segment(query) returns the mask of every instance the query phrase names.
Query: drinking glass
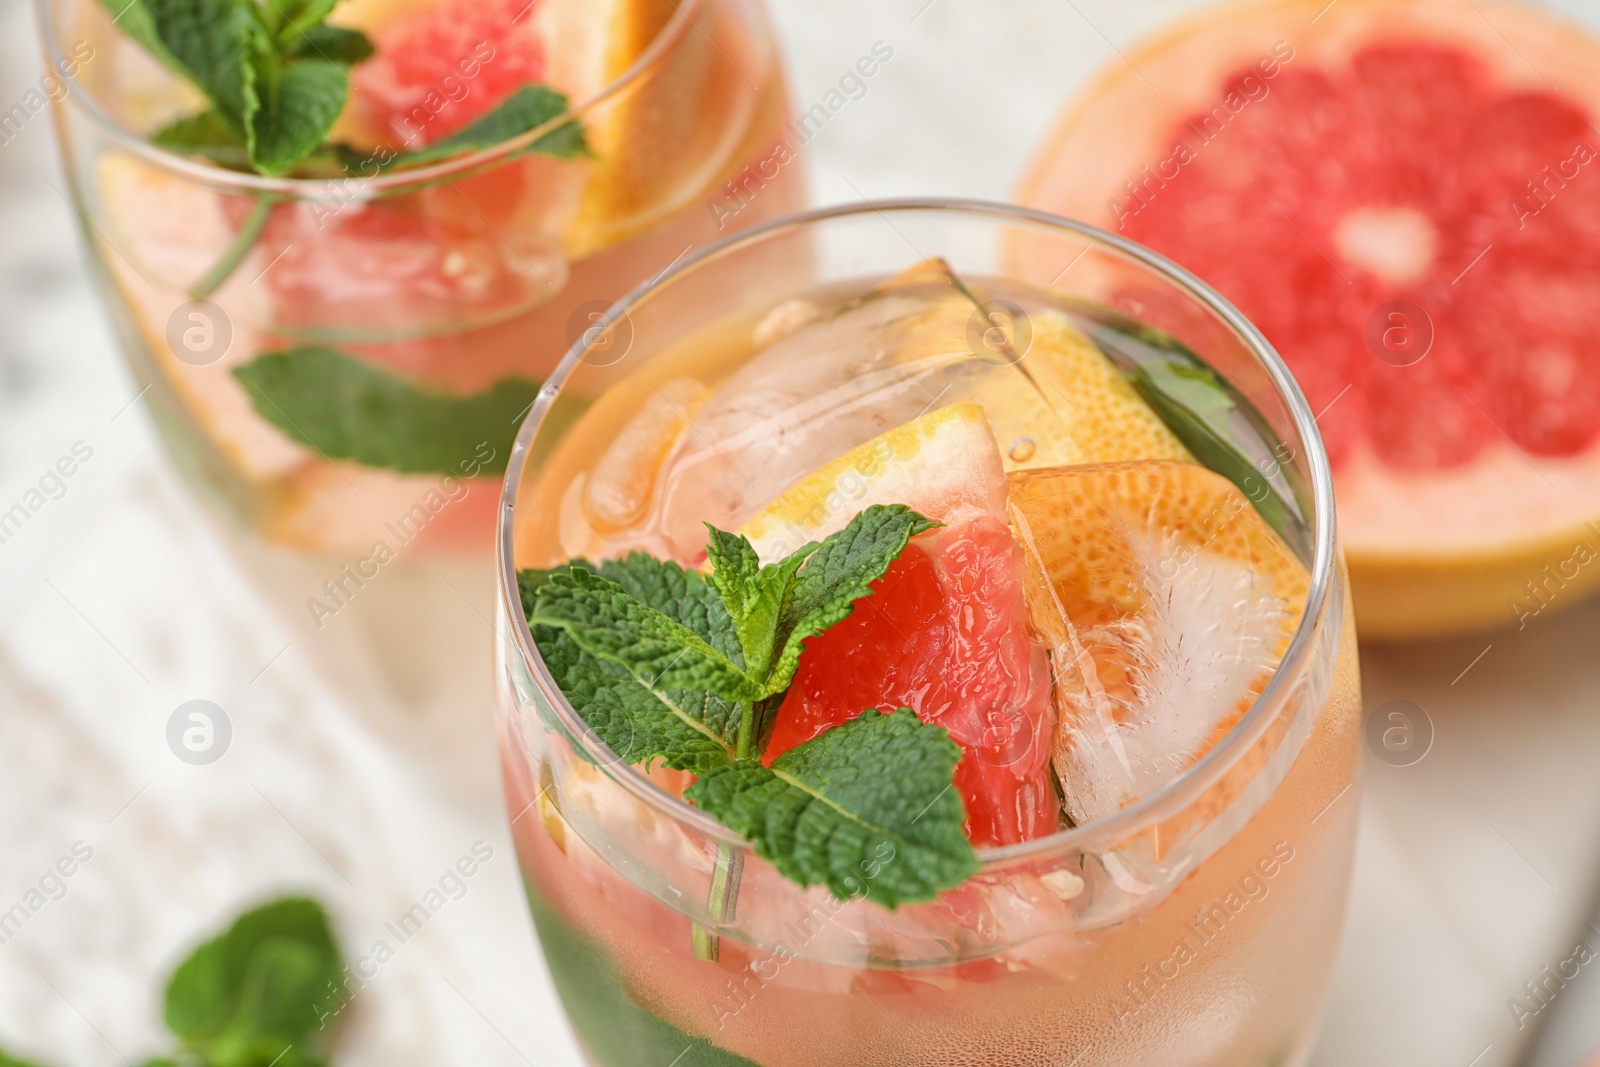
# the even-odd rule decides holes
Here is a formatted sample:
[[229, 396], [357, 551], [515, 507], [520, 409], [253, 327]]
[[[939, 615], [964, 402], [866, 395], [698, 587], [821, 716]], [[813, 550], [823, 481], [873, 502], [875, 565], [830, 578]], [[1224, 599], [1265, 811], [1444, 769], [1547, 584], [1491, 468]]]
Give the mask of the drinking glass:
[[[918, 200], [827, 209], [772, 222], [700, 252], [629, 295], [570, 351], [542, 390], [512, 448], [498, 528], [499, 607], [496, 678], [504, 787], [530, 906], [554, 981], [587, 1058], [599, 1067], [719, 1065], [1018, 1064], [1274, 1067], [1305, 1062], [1322, 1008], [1346, 907], [1356, 826], [1360, 717], [1354, 638], [1335, 529], [1329, 468], [1305, 399], [1263, 336], [1205, 284], [1150, 251], [1078, 222], [995, 203]], [[1303, 615], [1274, 674], [1235, 725], [1190, 767], [1116, 811], [1030, 841], [980, 850], [981, 873], [935, 902], [888, 910], [864, 899], [842, 901], [783, 879], [739, 837], [679, 798], [670, 774], [623, 764], [578, 715], [542, 660], [520, 605], [517, 570], [565, 562], [562, 498], [608, 428], [620, 426], [693, 356], [711, 379], [749, 353], [749, 326], [794, 296], [858, 292], [935, 256], [978, 289], [1008, 279], [1079, 315], [1158, 329], [1192, 349], [1252, 401], [1279, 443], [1249, 475], [1273, 484], [1298, 518], [1284, 537], [1310, 573]], [[743, 858], [734, 914], [709, 905], [718, 852]], [[714, 961], [693, 950], [696, 925], [720, 939]]]
[[[803, 181], [789, 146], [788, 102], [780, 58], [761, 0], [696, 0], [592, 6], [592, 11], [654, 12], [665, 20], [631, 67], [539, 128], [498, 144], [412, 169], [381, 169], [386, 153], [406, 150], [430, 122], [439, 125], [513, 59], [487, 40], [416, 109], [392, 121], [347, 177], [279, 178], [226, 169], [157, 148], [150, 133], [198, 106], [195, 91], [129, 41], [99, 0], [37, 0], [47, 70], [64, 76], [53, 108], [71, 197], [81, 221], [91, 264], [135, 379], [178, 466], [201, 492], [269, 544], [336, 557], [331, 594], [311, 589], [331, 613], [396, 556], [435, 552], [489, 555], [496, 488], [515, 428], [541, 381], [612, 300], [678, 257], [724, 233], [802, 207]], [[334, 13], [357, 12], [380, 39], [386, 23], [453, 0], [386, 5], [352, 0]], [[565, 159], [529, 149], [574, 122], [583, 128], [590, 152]], [[538, 18], [558, 0], [535, 0], [514, 18]], [[566, 51], [598, 47], [579, 33]], [[550, 72], [574, 56], [549, 54]], [[341, 124], [359, 109], [354, 92]]]

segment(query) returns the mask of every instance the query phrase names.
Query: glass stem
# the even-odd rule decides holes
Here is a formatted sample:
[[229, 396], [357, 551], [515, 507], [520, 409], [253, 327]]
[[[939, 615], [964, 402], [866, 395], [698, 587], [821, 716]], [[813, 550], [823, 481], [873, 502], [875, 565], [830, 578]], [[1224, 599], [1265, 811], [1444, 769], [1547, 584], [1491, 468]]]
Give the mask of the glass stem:
[[[744, 858], [742, 852], [719, 844], [708, 899], [708, 912], [712, 921], [719, 926], [731, 922], [735, 914]], [[720, 937], [698, 922], [692, 926], [692, 947], [696, 957], [711, 962], [717, 962], [720, 952]], [[735, 759], [749, 758], [753, 745], [753, 702], [745, 702], [741, 708], [740, 728], [735, 749]]]
[[207, 298], [231, 276], [259, 239], [277, 202], [273, 197], [263, 197], [258, 199], [230, 246], [219, 261], [211, 269], [190, 291], [190, 296], [197, 300]]

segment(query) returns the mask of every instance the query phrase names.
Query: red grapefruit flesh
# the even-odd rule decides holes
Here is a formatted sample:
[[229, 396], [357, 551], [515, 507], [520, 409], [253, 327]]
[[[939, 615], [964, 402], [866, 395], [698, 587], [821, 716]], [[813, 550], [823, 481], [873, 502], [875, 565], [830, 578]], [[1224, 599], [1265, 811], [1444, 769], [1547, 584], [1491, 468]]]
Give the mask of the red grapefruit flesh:
[[[1600, 347], [1593, 294], [1600, 285], [1600, 134], [1592, 123], [1600, 98], [1593, 80], [1600, 42], [1524, 8], [1495, 3], [1459, 6], [1421, 0], [1292, 0], [1236, 9], [1178, 29], [1119, 60], [1068, 109], [1019, 190], [1022, 202], [1094, 221], [1164, 253], [1215, 286], [1258, 325], [1288, 361], [1315, 411], [1335, 467], [1342, 537], [1349, 557], [1358, 624], [1366, 637], [1417, 636], [1510, 623], [1575, 600], [1580, 587], [1600, 583], [1600, 569], [1566, 572], [1554, 597], [1542, 570], [1600, 545], [1587, 523], [1600, 515]], [[1158, 296], [1112, 282], [1104, 296], [1185, 337], [1184, 323]], [[1023, 263], [1030, 277], [1047, 266]]]
[[546, 64], [542, 41], [532, 30], [533, 0], [446, 0], [393, 18], [374, 32], [375, 55], [352, 70], [353, 104], [363, 125], [377, 138], [403, 151], [442, 139], [490, 111], [522, 86], [543, 82]]
[[1022, 552], [1003, 519], [985, 515], [917, 537], [849, 617], [807, 644], [794, 681], [776, 717], [773, 736], [764, 758], [769, 760], [870, 708], [912, 707], [924, 721], [944, 726], [965, 751], [953, 779], [966, 804], [968, 837], [978, 846], [1007, 845], [1056, 830], [1059, 804], [1049, 780], [1048, 763], [1052, 717], [1049, 670], [1040, 649], [1026, 631]]

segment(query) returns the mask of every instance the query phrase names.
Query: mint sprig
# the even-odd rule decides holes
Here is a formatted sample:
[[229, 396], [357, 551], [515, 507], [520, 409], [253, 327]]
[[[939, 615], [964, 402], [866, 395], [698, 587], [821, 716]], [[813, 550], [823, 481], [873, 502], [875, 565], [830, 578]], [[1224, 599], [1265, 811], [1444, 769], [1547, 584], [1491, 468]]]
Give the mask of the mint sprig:
[[[308, 898], [288, 897], [269, 902], [244, 912], [223, 932], [201, 944], [172, 974], [164, 995], [164, 1020], [182, 1046], [174, 1055], [147, 1059], [145, 1067], [325, 1067], [325, 1045], [347, 1000], [343, 958], [322, 905]], [[31, 1067], [35, 1065], [0, 1051], [0, 1067]]]
[[[101, 0], [119, 25], [154, 57], [196, 87], [207, 98], [206, 110], [176, 120], [152, 135], [152, 142], [168, 150], [199, 156], [217, 164], [269, 176], [283, 176], [310, 162], [352, 177], [370, 177], [386, 168], [425, 164], [499, 144], [551, 122], [569, 109], [567, 97], [545, 86], [527, 85], [457, 133], [417, 152], [403, 153], [384, 146], [367, 154], [327, 139], [349, 96], [349, 69], [374, 54], [372, 42], [359, 30], [325, 24], [339, 0]], [[230, 275], [259, 237], [266, 218], [258, 210], [214, 267], [190, 291], [195, 299], [207, 297]], [[568, 159], [589, 154], [581, 125], [575, 120], [554, 127], [525, 150]], [[261, 197], [261, 206], [269, 210], [273, 198]]]
[[[701, 776], [685, 795], [709, 814], [751, 841], [756, 852], [801, 886], [824, 885], [839, 898], [864, 897], [888, 907], [928, 900], [974, 873], [977, 859], [964, 831], [964, 805], [951, 780], [962, 751], [943, 728], [922, 722], [907, 708], [885, 716], [874, 709], [780, 755], [768, 769], [760, 758], [775, 710], [792, 681], [805, 641], [845, 618], [917, 535], [939, 524], [902, 505], [873, 505], [855, 517], [844, 529], [775, 563], [762, 565], [749, 539], [709, 526], [709, 577], [639, 553], [597, 565], [580, 560], [552, 570], [520, 572], [519, 585], [525, 612], [541, 654], [579, 715], [623, 761], [648, 764], [656, 760]], [[710, 910], [719, 920], [728, 920], [739, 871], [735, 859], [720, 856]]]
[[[192, 147], [214, 161], [234, 160], [222, 148], [242, 149], [248, 168], [266, 176], [286, 173], [321, 146], [348, 98], [348, 66], [371, 54], [371, 43], [357, 31], [340, 29], [328, 34], [322, 24], [335, 4], [326, 0], [290, 5], [287, 14], [274, 3], [259, 4], [254, 0], [101, 0], [129, 34], [159, 60], [195, 86], [208, 100], [207, 110], [174, 123], [156, 134], [156, 143], [177, 150]], [[319, 40], [336, 46], [332, 55], [315, 48]]]

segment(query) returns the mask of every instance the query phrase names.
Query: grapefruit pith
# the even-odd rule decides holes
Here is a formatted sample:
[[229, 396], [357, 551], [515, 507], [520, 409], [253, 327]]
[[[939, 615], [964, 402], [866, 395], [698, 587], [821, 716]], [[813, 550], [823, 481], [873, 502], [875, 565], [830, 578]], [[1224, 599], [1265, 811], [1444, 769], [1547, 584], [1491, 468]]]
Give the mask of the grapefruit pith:
[[1016, 843], [1057, 829], [1059, 804], [1050, 780], [1051, 680], [1043, 646], [1029, 635], [1023, 589], [1024, 558], [1004, 513], [1006, 486], [999, 450], [981, 406], [955, 403], [895, 428], [820, 469], [763, 509], [743, 528], [765, 557], [788, 554], [795, 531], [823, 537], [870, 504], [893, 498], [947, 524], [916, 538], [848, 618], [807, 642], [793, 683], [778, 712], [765, 757], [769, 760], [870, 708], [910, 707], [925, 721], [944, 726], [965, 751], [953, 781], [965, 800], [970, 840], [979, 846]]
[[1304, 613], [1310, 579], [1305, 569], [1240, 491], [1222, 476], [1194, 463], [1147, 461], [1010, 473], [1011, 518], [1029, 558], [1028, 601], [1034, 629], [1051, 645], [1058, 724], [1053, 756], [1067, 812], [1079, 824], [1103, 817], [1157, 789], [1205, 754], [1237, 724], [1275, 672]]
[[[1334, 463], [1342, 539], [1349, 558], [1357, 623], [1365, 637], [1409, 637], [1515, 623], [1600, 584], [1600, 569], [1571, 565], [1576, 553], [1592, 559], [1600, 540], [1588, 523], [1600, 515], [1600, 343], [1593, 295], [1600, 277], [1600, 135], [1592, 124], [1600, 99], [1592, 78], [1600, 44], [1569, 25], [1504, 3], [1449, 4], [1430, 0], [1278, 0], [1210, 14], [1127, 53], [1067, 108], [1018, 191], [1024, 203], [1089, 220], [1162, 252], [1215, 286], [1265, 332], [1305, 389]], [[1111, 283], [1105, 296], [1202, 349], [1181, 321], [1164, 321], [1160, 296]]]

